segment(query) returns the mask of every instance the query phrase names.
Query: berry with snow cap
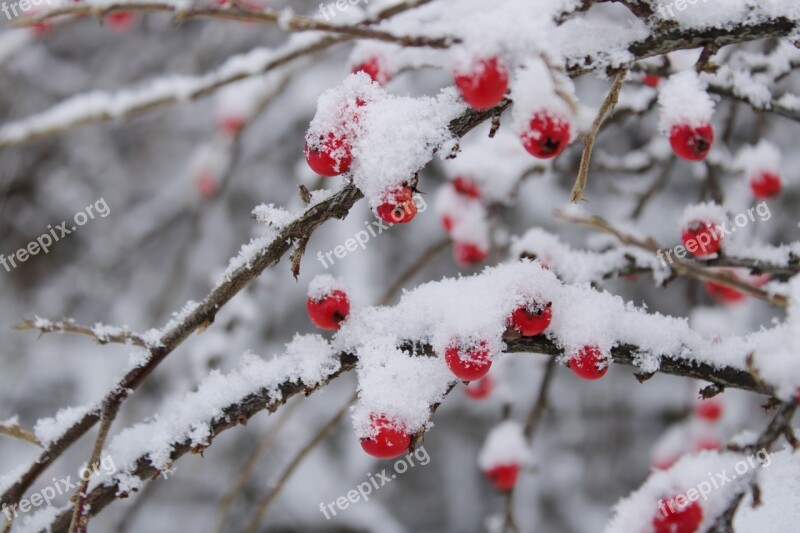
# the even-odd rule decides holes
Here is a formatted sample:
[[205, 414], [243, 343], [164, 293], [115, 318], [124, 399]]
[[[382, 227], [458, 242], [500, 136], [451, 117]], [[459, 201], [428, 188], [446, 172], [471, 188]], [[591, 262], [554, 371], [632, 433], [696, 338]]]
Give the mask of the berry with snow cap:
[[314, 278], [309, 287], [307, 310], [309, 317], [316, 326], [325, 330], [338, 330], [342, 322], [348, 317], [350, 309], [350, 303], [343, 285], [330, 275], [321, 275]]
[[682, 507], [675, 503], [678, 497], [669, 499], [663, 499], [658, 511], [652, 522], [654, 533], [695, 533], [698, 529], [703, 519], [703, 515], [702, 508], [698, 502], [688, 502]]
[[488, 256], [488, 250], [470, 242], [456, 242], [454, 245], [454, 255], [456, 262], [460, 265], [465, 267], [477, 265], [483, 262]]
[[509, 77], [507, 69], [497, 57], [480, 60], [473, 64], [470, 70], [466, 72], [456, 71], [454, 77], [456, 85], [459, 89], [465, 101], [474, 109], [488, 109], [497, 105], [502, 99], [505, 94], [509, 84]]
[[696, 220], [685, 225], [682, 231], [682, 240], [687, 250], [692, 254], [698, 257], [704, 257], [714, 255], [720, 251], [722, 239], [722, 235], [717, 230], [713, 222], [706, 220]]
[[360, 442], [363, 450], [370, 455], [382, 459], [392, 459], [403, 455], [408, 449], [411, 443], [411, 435], [396, 421], [390, 420], [386, 415], [380, 414], [381, 415], [374, 414], [370, 416], [371, 436], [361, 439]]
[[754, 196], [760, 200], [772, 198], [780, 194], [782, 187], [782, 181], [779, 175], [771, 172], [761, 172], [750, 179], [750, 186]]
[[707, 123], [695, 126], [686, 123], [674, 125], [670, 131], [669, 138], [672, 148], [676, 155], [686, 160], [695, 162], [702, 161], [706, 156], [712, 147], [714, 140], [714, 131], [712, 126]]
[[385, 84], [392, 78], [391, 74], [388, 70], [384, 61], [378, 57], [373, 56], [358, 65], [354, 66], [351, 72], [354, 73], [362, 72], [369, 76], [371, 80], [381, 85]]
[[527, 130], [522, 133], [521, 139], [526, 150], [535, 157], [542, 159], [554, 158], [564, 151], [569, 143], [571, 135], [571, 129], [569, 121], [546, 111], [541, 111], [536, 113], [530, 121]]
[[412, 189], [406, 186], [402, 186], [389, 193], [386, 201], [379, 205], [376, 209], [378, 215], [383, 221], [393, 224], [402, 224], [410, 222], [416, 216], [418, 209], [414, 201]]
[[326, 137], [322, 135], [315, 141], [310, 143], [307, 140], [305, 148], [305, 156], [308, 164], [311, 169], [318, 174], [325, 177], [333, 177], [349, 171], [352, 161], [351, 147], [346, 137], [336, 135], [332, 133], [328, 133]]
[[523, 336], [527, 337], [541, 335], [549, 327], [552, 317], [552, 304], [549, 302], [544, 305], [522, 306], [513, 311], [510, 320], [511, 326], [519, 332]]
[[453, 342], [448, 345], [445, 350], [445, 360], [448, 366], [455, 376], [460, 379], [466, 381], [471, 381], [476, 380], [486, 375], [490, 370], [492, 363], [490, 350], [486, 341], [481, 340], [465, 346], [458, 342]]
[[602, 378], [607, 372], [609, 367], [606, 363], [607, 358], [603, 356], [601, 350], [596, 346], [590, 346], [586, 345], [569, 358], [568, 366], [573, 373], [579, 377], [586, 380], [596, 380]]

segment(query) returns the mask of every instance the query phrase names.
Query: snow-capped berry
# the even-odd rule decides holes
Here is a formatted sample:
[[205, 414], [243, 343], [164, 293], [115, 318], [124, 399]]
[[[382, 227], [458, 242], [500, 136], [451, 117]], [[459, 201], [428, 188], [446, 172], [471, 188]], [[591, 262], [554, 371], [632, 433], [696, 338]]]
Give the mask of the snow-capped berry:
[[685, 506], [681, 507], [676, 504], [677, 497], [669, 499], [664, 498], [659, 506], [659, 509], [652, 522], [654, 533], [695, 533], [698, 529], [703, 519], [703, 514], [701, 506], [698, 502], [688, 502]]
[[642, 79], [642, 83], [648, 86], [656, 88], [660, 85], [661, 79], [659, 76], [651, 74], [645, 74]]
[[364, 72], [366, 74], [375, 82], [381, 85], [383, 85], [391, 79], [391, 75], [386, 67], [385, 63], [377, 57], [371, 57], [362, 63], [352, 68], [352, 73]]
[[413, 191], [408, 187], [403, 186], [395, 190], [388, 195], [389, 199], [376, 208], [378, 216], [387, 223], [398, 224], [402, 224], [410, 222], [416, 215], [418, 210], [413, 198]]
[[682, 240], [687, 250], [690, 253], [698, 257], [705, 257], [718, 253], [721, 247], [722, 239], [722, 235], [711, 221], [705, 221], [700, 220], [691, 222], [684, 227], [682, 231]]
[[520, 469], [519, 464], [507, 464], [505, 465], [499, 465], [485, 471], [485, 475], [489, 481], [493, 484], [496, 489], [503, 492], [509, 491], [513, 489], [516, 483]]
[[511, 314], [511, 326], [519, 332], [523, 336], [536, 336], [541, 334], [549, 327], [552, 317], [552, 304], [548, 302], [545, 306], [524, 306], [517, 309]]
[[370, 415], [370, 422], [372, 436], [360, 440], [362, 448], [368, 454], [381, 459], [392, 459], [403, 455], [409, 448], [411, 441], [411, 435], [405, 431], [399, 423], [391, 421], [384, 415]]
[[699, 400], [695, 405], [695, 412], [698, 417], [711, 422], [719, 420], [721, 418], [723, 410], [722, 402], [714, 398]]
[[570, 141], [571, 131], [569, 122], [561, 117], [555, 116], [546, 111], [542, 111], [535, 114], [531, 120], [527, 129], [521, 137], [525, 149], [532, 155], [538, 158], [547, 159], [555, 157], [564, 151]]
[[489, 396], [494, 389], [494, 381], [489, 374], [477, 380], [470, 383], [464, 388], [465, 395], [474, 400], [482, 400]]
[[694, 126], [685, 123], [675, 125], [671, 128], [669, 137], [671, 145], [675, 154], [684, 159], [691, 161], [702, 161], [709, 152], [714, 140], [714, 131], [712, 126], [708, 123], [698, 126]]
[[606, 363], [606, 359], [602, 354], [599, 348], [595, 346], [585, 346], [569, 359], [568, 366], [572, 372], [582, 379], [589, 380], [596, 380], [602, 378], [607, 372], [609, 367]]
[[490, 351], [485, 341], [480, 341], [468, 348], [461, 348], [458, 343], [452, 343], [448, 345], [445, 351], [445, 361], [452, 372], [460, 379], [466, 381], [471, 381], [479, 379], [488, 373], [492, 364]]
[[754, 176], [750, 181], [750, 186], [754, 196], [758, 199], [768, 199], [776, 196], [782, 191], [782, 182], [780, 176], [771, 172], [762, 172]]
[[729, 286], [707, 280], [704, 284], [704, 288], [711, 298], [721, 303], [726, 303], [730, 304], [742, 302], [746, 299], [746, 295], [743, 293]]
[[116, 11], [109, 14], [105, 17], [105, 22], [109, 28], [119, 32], [124, 32], [130, 29], [133, 25], [135, 21], [135, 14], [127, 11]]
[[471, 179], [459, 176], [454, 179], [452, 183], [454, 188], [458, 193], [471, 198], [480, 199], [481, 195], [477, 184]]
[[326, 330], [336, 330], [340, 328], [340, 323], [346, 319], [350, 310], [350, 305], [349, 300], [344, 291], [336, 289], [331, 292], [320, 299], [316, 299], [309, 297], [307, 303], [307, 311], [310, 318], [315, 325], [320, 328]]
[[305, 154], [308, 165], [315, 172], [325, 177], [331, 177], [339, 175], [349, 170], [352, 162], [351, 148], [346, 138], [337, 137], [333, 133], [329, 133], [326, 137], [320, 136], [319, 140], [316, 144], [311, 145], [307, 142], [305, 148]]
[[473, 243], [465, 242], [456, 242], [454, 245], [454, 258], [458, 264], [465, 267], [477, 265], [483, 262], [488, 256], [488, 250], [485, 249]]
[[506, 92], [509, 82], [509, 77], [507, 69], [497, 57], [481, 60], [474, 64], [469, 72], [455, 72], [454, 76], [455, 82], [466, 102], [474, 109], [488, 109], [493, 107], [501, 101]]

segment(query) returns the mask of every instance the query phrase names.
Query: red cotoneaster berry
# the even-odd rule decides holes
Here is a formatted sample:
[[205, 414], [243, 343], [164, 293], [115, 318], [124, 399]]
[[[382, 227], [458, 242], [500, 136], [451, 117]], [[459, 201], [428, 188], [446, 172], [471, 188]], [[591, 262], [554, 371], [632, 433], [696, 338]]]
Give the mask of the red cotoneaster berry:
[[465, 394], [470, 398], [474, 400], [480, 400], [484, 399], [490, 395], [494, 388], [494, 381], [488, 374], [478, 380], [470, 383], [464, 389]]
[[392, 423], [385, 415], [371, 415], [370, 420], [373, 436], [368, 438], [362, 438], [360, 441], [362, 448], [368, 454], [381, 459], [392, 459], [403, 455], [409, 448], [411, 441], [411, 435], [396, 423]]
[[407, 187], [401, 187], [393, 191], [389, 196], [390, 199], [377, 207], [376, 211], [379, 217], [387, 223], [396, 224], [402, 224], [410, 222], [416, 215], [418, 210], [413, 200], [413, 191]]
[[352, 73], [364, 72], [366, 74], [375, 82], [382, 85], [386, 83], [391, 79], [391, 75], [387, 70], [382, 62], [376, 57], [372, 57], [360, 64], [352, 68]]
[[552, 304], [548, 302], [545, 306], [531, 310], [527, 307], [521, 307], [512, 312], [511, 319], [511, 324], [513, 328], [520, 332], [521, 336], [536, 336], [541, 334], [549, 327], [552, 317]]
[[715, 399], [706, 399], [700, 401], [695, 404], [695, 413], [700, 418], [711, 422], [719, 420], [721, 418], [723, 411], [723, 407], [721, 402]]
[[762, 172], [751, 179], [750, 184], [751, 189], [754, 195], [758, 199], [768, 199], [776, 196], [782, 191], [782, 183], [779, 176], [770, 172]]
[[685, 226], [682, 232], [682, 240], [688, 252], [698, 257], [703, 257], [713, 255], [720, 251], [722, 240], [722, 234], [717, 231], [714, 224], [709, 221], [694, 221]]
[[339, 175], [349, 170], [352, 162], [351, 148], [346, 138], [337, 137], [333, 133], [329, 133], [327, 138], [320, 136], [319, 143], [310, 147], [307, 142], [305, 148], [305, 154], [308, 165], [315, 172], [325, 177], [331, 177]]
[[471, 198], [480, 199], [481, 195], [477, 185], [474, 181], [464, 177], [456, 177], [453, 181], [453, 187], [458, 193]]
[[641, 81], [646, 85], [655, 88], [659, 86], [661, 79], [659, 76], [651, 74], [646, 74]]
[[475, 346], [469, 349], [462, 349], [455, 343], [449, 345], [445, 351], [445, 360], [448, 366], [457, 378], [466, 381], [471, 381], [476, 380], [486, 375], [490, 370], [492, 363], [490, 359], [490, 353], [485, 341], [479, 341]]
[[659, 506], [659, 510], [653, 520], [652, 524], [654, 529], [654, 533], [696, 533], [703, 519], [702, 508], [698, 502], [688, 502], [684, 507], [680, 507], [675, 503], [676, 497], [669, 500], [663, 500]]
[[483, 262], [488, 256], [488, 250], [485, 249], [475, 244], [467, 242], [458, 242], [454, 244], [454, 257], [458, 264], [465, 267], [477, 265]]
[[709, 124], [705, 124], [695, 127], [688, 124], [678, 124], [673, 126], [670, 132], [670, 142], [675, 154], [684, 159], [691, 161], [702, 161], [708, 153], [714, 141], [714, 132], [713, 127]]
[[312, 322], [318, 327], [325, 330], [336, 330], [340, 328], [340, 323], [346, 319], [349, 313], [350, 305], [347, 295], [342, 291], [337, 289], [332, 291], [320, 300], [316, 300], [309, 298], [307, 302], [307, 312]]
[[747, 296], [743, 293], [735, 289], [722, 284], [709, 281], [705, 281], [704, 285], [706, 292], [715, 300], [722, 303], [732, 304], [741, 302], [745, 300]]
[[595, 346], [585, 346], [569, 359], [568, 366], [572, 372], [582, 379], [589, 380], [596, 380], [602, 378], [607, 372], [609, 367], [607, 365], [602, 368], [598, 368], [598, 363], [604, 363], [605, 361], [599, 348]]
[[458, 87], [465, 101], [474, 109], [488, 109], [497, 105], [502, 99], [508, 87], [509, 79], [508, 71], [498, 58], [489, 58], [477, 62], [469, 73], [456, 72], [454, 76], [456, 86]]
[[520, 468], [518, 464], [508, 464], [506, 465], [498, 465], [486, 471], [485, 475], [489, 481], [493, 484], [496, 489], [503, 492], [507, 492], [514, 488], [517, 480]]
[[535, 157], [543, 159], [550, 159], [562, 153], [569, 143], [571, 133], [569, 122], [545, 111], [535, 113], [531, 120], [527, 131], [522, 134], [521, 139], [526, 150]]
[[105, 21], [109, 28], [119, 32], [123, 32], [128, 30], [133, 26], [135, 19], [135, 13], [124, 11], [116, 11], [109, 14], [105, 17]]

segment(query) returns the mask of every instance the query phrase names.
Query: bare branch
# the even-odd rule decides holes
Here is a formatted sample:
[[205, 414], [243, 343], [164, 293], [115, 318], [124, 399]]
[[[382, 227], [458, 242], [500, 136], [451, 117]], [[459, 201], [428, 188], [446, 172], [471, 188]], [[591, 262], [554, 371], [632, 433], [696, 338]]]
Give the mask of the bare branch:
[[110, 343], [132, 345], [148, 349], [156, 346], [147, 342], [143, 337], [124, 328], [109, 327], [100, 324], [90, 327], [79, 325], [71, 318], [66, 318], [53, 322], [47, 320], [27, 320], [15, 325], [13, 329], [18, 331], [35, 330], [42, 334], [49, 333], [71, 333], [90, 337], [98, 344], [102, 345]]

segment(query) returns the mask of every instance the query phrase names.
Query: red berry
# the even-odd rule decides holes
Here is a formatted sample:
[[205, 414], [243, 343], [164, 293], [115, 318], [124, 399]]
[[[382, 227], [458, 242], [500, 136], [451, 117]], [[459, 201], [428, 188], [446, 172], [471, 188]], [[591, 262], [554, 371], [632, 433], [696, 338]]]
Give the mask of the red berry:
[[395, 190], [389, 195], [391, 199], [378, 206], [376, 210], [379, 217], [387, 223], [396, 224], [402, 224], [410, 222], [416, 215], [418, 210], [413, 199], [413, 191], [409, 188], [404, 186]]
[[569, 359], [568, 366], [572, 372], [582, 379], [589, 380], [596, 380], [604, 376], [607, 372], [609, 367], [598, 368], [598, 364], [605, 361], [599, 348], [595, 346], [585, 346]]
[[481, 195], [477, 185], [474, 181], [464, 177], [456, 177], [453, 181], [453, 186], [457, 193], [476, 199], [480, 199]]
[[320, 300], [316, 300], [309, 298], [307, 302], [307, 311], [310, 318], [315, 325], [321, 329], [328, 330], [336, 330], [340, 328], [340, 323], [346, 319], [349, 313], [350, 305], [347, 295], [342, 291], [337, 289], [332, 291]]
[[385, 415], [373, 415], [370, 416], [370, 420], [373, 436], [366, 438], [362, 438], [360, 441], [362, 448], [368, 454], [381, 459], [392, 459], [403, 455], [409, 448], [411, 441], [411, 435], [396, 423], [391, 422]]
[[478, 61], [469, 73], [455, 73], [455, 83], [459, 89], [465, 101], [474, 109], [488, 109], [493, 107], [501, 101], [508, 87], [509, 77], [507, 68], [495, 57]]
[[698, 417], [708, 421], [716, 421], [720, 419], [722, 415], [723, 409], [722, 403], [720, 401], [713, 399], [705, 399], [696, 403], [695, 408], [695, 412]]
[[494, 485], [497, 490], [505, 492], [512, 490], [516, 483], [520, 468], [518, 464], [509, 464], [505, 465], [498, 465], [486, 471], [485, 474], [488, 480]]
[[754, 177], [750, 182], [750, 186], [754, 196], [758, 199], [768, 199], [776, 196], [781, 192], [782, 184], [780, 177], [774, 173], [768, 172], [762, 172]]
[[658, 87], [661, 81], [661, 77], [651, 74], [645, 74], [642, 80], [644, 84], [654, 88]]
[[488, 373], [492, 364], [490, 357], [490, 353], [485, 341], [479, 341], [476, 345], [469, 349], [461, 349], [456, 343], [448, 345], [445, 351], [445, 361], [452, 372], [460, 379], [466, 381], [471, 381], [479, 379]]
[[661, 500], [658, 513], [653, 519], [653, 523], [654, 533], [695, 533], [698, 529], [703, 519], [703, 514], [702, 509], [699, 503], [689, 501], [682, 507], [676, 504], [676, 499], [685, 499], [684, 495], [667, 500]]
[[545, 306], [531, 310], [527, 307], [521, 307], [512, 312], [511, 319], [511, 324], [513, 328], [520, 332], [522, 336], [536, 336], [541, 334], [549, 327], [552, 317], [552, 304], [548, 302]]
[[243, 118], [235, 116], [225, 116], [220, 119], [218, 125], [219, 130], [224, 134], [230, 137], [234, 137], [241, 131], [245, 124], [245, 120]]
[[696, 127], [686, 124], [679, 124], [672, 127], [670, 134], [670, 142], [675, 154], [684, 159], [691, 161], [702, 161], [708, 153], [714, 141], [714, 130], [710, 124], [706, 124]]
[[352, 162], [351, 147], [345, 138], [337, 137], [332, 133], [329, 133], [326, 139], [320, 135], [319, 143], [313, 147], [306, 143], [305, 154], [308, 164], [313, 171], [325, 177], [331, 177], [339, 175], [348, 171]]
[[473, 266], [482, 263], [488, 256], [488, 251], [472, 243], [465, 243], [457, 242], [454, 246], [454, 257], [459, 265], [464, 266]]
[[391, 75], [386, 69], [382, 62], [376, 57], [372, 57], [364, 62], [356, 66], [352, 69], [352, 73], [364, 72], [366, 74], [375, 82], [382, 85], [386, 83], [391, 79]]
[[443, 228], [444, 228], [447, 233], [451, 232], [453, 228], [453, 223], [454, 225], [452, 218], [448, 215], [444, 215], [441, 220]]
[[682, 232], [682, 240], [687, 250], [690, 253], [698, 257], [703, 257], [713, 255], [720, 251], [722, 239], [722, 234], [716, 230], [715, 225], [709, 221], [694, 221], [685, 226]]
[[746, 299], [746, 295], [743, 293], [735, 289], [722, 284], [709, 281], [705, 281], [704, 285], [706, 292], [715, 300], [722, 303], [738, 303]]
[[133, 26], [135, 19], [134, 13], [125, 11], [116, 11], [109, 14], [104, 18], [110, 28], [116, 31], [123, 32], [128, 30]]
[[570, 140], [570, 123], [543, 110], [535, 114], [530, 122], [528, 131], [522, 134], [522, 141], [525, 148], [530, 154], [538, 158], [547, 159], [555, 157], [564, 151]]
[[484, 399], [490, 395], [494, 388], [494, 382], [491, 376], [487, 375], [477, 380], [472, 382], [467, 386], [464, 389], [465, 394], [470, 398], [474, 400], [480, 400]]

